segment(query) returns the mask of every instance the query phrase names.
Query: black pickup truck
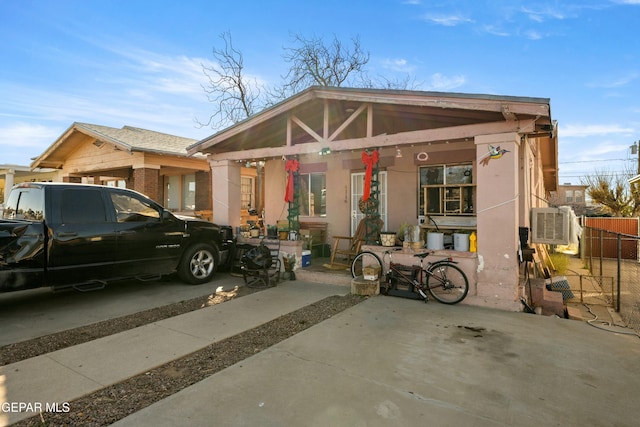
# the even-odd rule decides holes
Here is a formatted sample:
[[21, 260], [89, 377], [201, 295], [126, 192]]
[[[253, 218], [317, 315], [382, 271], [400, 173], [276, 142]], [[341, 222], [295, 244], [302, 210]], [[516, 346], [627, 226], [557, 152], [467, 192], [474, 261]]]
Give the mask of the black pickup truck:
[[142, 194], [126, 189], [94, 185], [55, 183], [26, 183], [13, 186], [0, 219], [0, 293], [49, 286], [56, 289], [71, 287], [82, 289], [104, 286], [109, 281], [134, 278], [151, 279], [177, 272], [182, 281], [193, 284], [205, 283], [211, 280], [218, 267], [228, 262], [233, 245], [231, 227], [223, 227], [199, 219], [176, 216]]

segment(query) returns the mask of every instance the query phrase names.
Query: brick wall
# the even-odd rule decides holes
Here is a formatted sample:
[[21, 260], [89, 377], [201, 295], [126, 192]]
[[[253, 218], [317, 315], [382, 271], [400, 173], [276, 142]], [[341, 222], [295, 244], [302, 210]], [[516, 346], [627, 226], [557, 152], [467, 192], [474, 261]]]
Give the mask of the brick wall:
[[196, 194], [195, 197], [195, 210], [211, 210], [212, 206], [212, 202], [211, 187], [212, 185], [210, 171], [198, 171], [195, 175]]
[[133, 170], [132, 189], [133, 189], [146, 195], [150, 198], [159, 203], [162, 203], [162, 196], [160, 190], [160, 179], [159, 170], [147, 168], [139, 168]]

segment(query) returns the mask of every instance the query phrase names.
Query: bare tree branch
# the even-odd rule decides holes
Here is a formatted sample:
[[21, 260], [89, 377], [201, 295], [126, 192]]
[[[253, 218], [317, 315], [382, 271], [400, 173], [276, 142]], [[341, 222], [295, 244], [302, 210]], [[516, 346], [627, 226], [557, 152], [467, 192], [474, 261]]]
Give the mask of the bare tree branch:
[[347, 47], [335, 36], [329, 44], [319, 37], [306, 38], [298, 34], [292, 34], [293, 47], [284, 47], [283, 59], [289, 64], [289, 70], [284, 77], [282, 85], [269, 87], [258, 83], [257, 79], [251, 79], [246, 75], [242, 52], [233, 46], [231, 34], [227, 31], [219, 36], [224, 42], [224, 49], [213, 48], [215, 64], [211, 66], [202, 65], [203, 73], [208, 79], [208, 84], [202, 86], [210, 102], [214, 105], [212, 113], [206, 121], [195, 121], [201, 127], [208, 126], [214, 129], [221, 129], [245, 119], [260, 111], [277, 103], [313, 85], [338, 87], [348, 85], [355, 87], [395, 89], [405, 89], [409, 86], [416, 87], [416, 83], [407, 74], [406, 78], [392, 80], [384, 77], [372, 79], [368, 76], [366, 69], [370, 56], [361, 46], [359, 37], [352, 38], [352, 44]]
[[285, 47], [284, 60], [291, 65], [288, 73], [282, 78], [285, 82], [281, 90], [285, 93], [295, 93], [314, 85], [338, 87], [342, 86], [360, 73], [364, 73], [364, 69], [370, 58], [369, 53], [363, 50], [358, 36], [352, 39], [352, 49], [345, 48], [335, 35], [330, 45], [326, 45], [323, 39], [315, 36], [308, 39], [298, 34], [292, 34], [294, 46], [289, 48]]
[[402, 77], [389, 78], [384, 76], [379, 76], [374, 79], [369, 78], [366, 74], [363, 74], [360, 87], [367, 88], [371, 88], [395, 90], [417, 90], [423, 84], [416, 81], [414, 77], [408, 74]]
[[244, 59], [242, 53], [233, 46], [231, 34], [226, 32], [219, 36], [224, 42], [224, 49], [214, 48], [212, 52], [216, 63], [209, 67], [202, 64], [203, 73], [208, 79], [208, 85], [202, 85], [209, 101], [214, 105], [214, 110], [207, 120], [202, 122], [196, 119], [196, 123], [201, 127], [209, 126], [214, 129], [221, 129], [245, 119], [257, 112], [262, 106], [260, 102], [262, 90], [256, 79], [250, 79], [245, 74]]

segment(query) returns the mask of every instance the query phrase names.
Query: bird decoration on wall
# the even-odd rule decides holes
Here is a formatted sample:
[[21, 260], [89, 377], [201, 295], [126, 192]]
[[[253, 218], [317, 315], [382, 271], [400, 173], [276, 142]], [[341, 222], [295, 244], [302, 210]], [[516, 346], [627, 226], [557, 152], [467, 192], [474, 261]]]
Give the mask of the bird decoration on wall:
[[482, 166], [487, 166], [490, 160], [493, 159], [498, 159], [502, 157], [504, 153], [510, 152], [509, 151], [505, 149], [501, 149], [500, 146], [495, 146], [489, 145], [488, 149], [489, 151], [488, 153], [480, 158], [479, 161]]

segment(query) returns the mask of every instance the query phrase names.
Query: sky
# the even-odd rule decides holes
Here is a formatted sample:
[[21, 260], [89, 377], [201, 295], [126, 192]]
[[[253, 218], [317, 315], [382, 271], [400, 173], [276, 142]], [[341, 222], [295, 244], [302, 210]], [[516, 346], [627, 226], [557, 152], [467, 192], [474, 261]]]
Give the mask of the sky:
[[640, 137], [640, 0], [509, 1], [369, 0], [278, 1], [122, 0], [0, 0], [0, 164], [28, 165], [77, 121], [114, 127], [132, 126], [200, 140], [219, 130], [197, 125], [206, 121], [214, 109], [201, 86], [208, 84], [202, 66], [215, 66], [212, 49], [225, 47], [220, 34], [231, 33], [234, 47], [243, 53], [246, 75], [266, 85], [278, 86], [289, 65], [283, 60], [284, 48], [293, 46], [293, 33], [308, 38], [319, 37], [329, 42], [335, 37], [348, 46], [355, 36], [370, 55], [368, 74], [392, 79], [410, 76], [415, 90], [550, 98], [552, 118], [559, 124], [559, 183], [580, 184], [581, 177], [595, 173], [620, 174], [638, 169], [638, 156], [630, 148]]

